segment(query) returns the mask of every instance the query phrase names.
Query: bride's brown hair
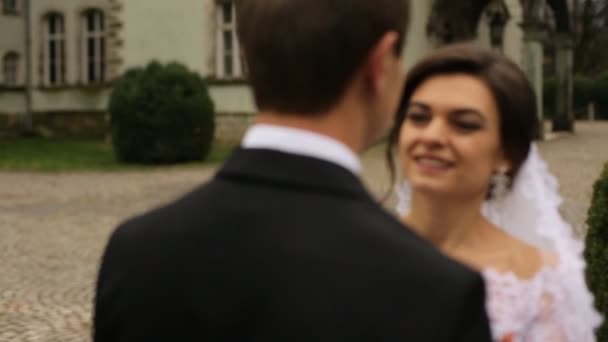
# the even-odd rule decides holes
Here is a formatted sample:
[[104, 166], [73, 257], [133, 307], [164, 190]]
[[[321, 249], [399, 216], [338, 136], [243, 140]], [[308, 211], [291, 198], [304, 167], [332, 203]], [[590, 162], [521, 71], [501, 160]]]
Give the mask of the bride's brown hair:
[[391, 178], [391, 184], [395, 183], [396, 178], [395, 167], [395, 154], [401, 127], [406, 117], [407, 111], [412, 94], [422, 83], [432, 76], [450, 74], [466, 74], [477, 78], [486, 84], [493, 96], [497, 106], [499, 115], [500, 137], [501, 146], [507, 159], [512, 163], [512, 168], [509, 172], [509, 176], [515, 177], [528, 155], [531, 143], [536, 137], [538, 127], [537, 106], [535, 94], [526, 76], [516, 64], [500, 53], [478, 47], [469, 43], [460, 43], [446, 46], [436, 50], [413, 66], [408, 74], [399, 108], [389, 135], [386, 156]]

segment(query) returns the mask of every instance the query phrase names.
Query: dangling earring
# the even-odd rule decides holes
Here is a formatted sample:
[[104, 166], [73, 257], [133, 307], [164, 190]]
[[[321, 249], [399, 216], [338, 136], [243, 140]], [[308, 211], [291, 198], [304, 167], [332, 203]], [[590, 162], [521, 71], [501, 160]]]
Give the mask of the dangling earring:
[[492, 177], [492, 182], [491, 199], [497, 203], [501, 203], [507, 195], [510, 181], [509, 175], [508, 177], [507, 172], [507, 168], [503, 167]]

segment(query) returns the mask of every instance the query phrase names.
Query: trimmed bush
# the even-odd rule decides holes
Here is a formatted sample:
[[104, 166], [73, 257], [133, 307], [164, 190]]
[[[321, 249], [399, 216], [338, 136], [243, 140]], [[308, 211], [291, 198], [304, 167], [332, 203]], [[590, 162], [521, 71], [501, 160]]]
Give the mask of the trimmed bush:
[[162, 65], [157, 62], [152, 62], [144, 68], [134, 68], [127, 71], [115, 84], [110, 99], [109, 110], [111, 117], [111, 128], [114, 151], [120, 161], [134, 163], [157, 164], [204, 160], [209, 153], [215, 130], [214, 106], [208, 92], [207, 85], [201, 76], [177, 63]]
[[[588, 214], [587, 224], [589, 228], [586, 238], [586, 244], [584, 255], [587, 263], [586, 276], [587, 282], [595, 297], [595, 304], [598, 311], [606, 317], [608, 310], [608, 163], [607, 163], [601, 176], [594, 185], [592, 201]], [[604, 321], [603, 325], [597, 331], [598, 342], [608, 342], [608, 322]]]
[[[593, 78], [580, 75], [575, 75], [573, 81], [573, 108], [575, 111], [575, 117], [587, 118], [586, 109], [587, 105], [592, 102], [596, 105], [596, 118], [608, 119], [608, 91], [608, 71]], [[555, 78], [551, 77], [545, 79], [543, 87], [543, 102], [544, 114], [546, 118], [552, 118], [556, 109], [556, 96], [557, 82]]]

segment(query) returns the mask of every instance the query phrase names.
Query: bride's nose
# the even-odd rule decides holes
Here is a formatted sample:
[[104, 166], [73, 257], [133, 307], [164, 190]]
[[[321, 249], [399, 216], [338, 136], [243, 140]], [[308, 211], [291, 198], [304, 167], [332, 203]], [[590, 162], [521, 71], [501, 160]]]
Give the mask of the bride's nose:
[[448, 137], [449, 132], [449, 128], [447, 124], [444, 119], [438, 118], [433, 118], [429, 123], [429, 124], [424, 127], [420, 133], [420, 141], [431, 146], [442, 146], [446, 144]]

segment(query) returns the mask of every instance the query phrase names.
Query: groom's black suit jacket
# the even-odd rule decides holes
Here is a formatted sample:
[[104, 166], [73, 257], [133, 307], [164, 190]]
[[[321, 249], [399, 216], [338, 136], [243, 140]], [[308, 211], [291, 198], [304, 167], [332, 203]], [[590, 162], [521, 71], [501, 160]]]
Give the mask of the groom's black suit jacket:
[[341, 167], [324, 161], [267, 150], [238, 149], [212, 181], [173, 203], [122, 224], [112, 235], [103, 258], [97, 285], [94, 334], [96, 342], [143, 341], [475, 341], [490, 341], [488, 322], [484, 308], [484, 287], [478, 274], [446, 258], [379, 207], [354, 175]]

